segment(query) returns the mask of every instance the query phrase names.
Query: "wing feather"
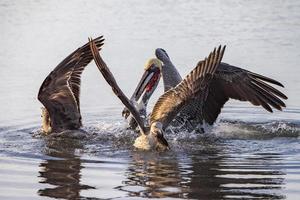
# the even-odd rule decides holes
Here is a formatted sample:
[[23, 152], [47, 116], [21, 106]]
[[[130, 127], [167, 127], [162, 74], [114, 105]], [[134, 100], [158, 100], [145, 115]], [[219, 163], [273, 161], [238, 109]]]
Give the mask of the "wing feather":
[[242, 69], [222, 62], [216, 71], [209, 90], [208, 96], [203, 107], [203, 113], [198, 113], [199, 118], [203, 119], [210, 124], [211, 124], [215, 121], [224, 105], [230, 98], [242, 101], [248, 101], [257, 106], [261, 106], [269, 112], [273, 112], [272, 107], [278, 110], [282, 110], [282, 108], [286, 106], [282, 99], [287, 99], [287, 96], [285, 95], [277, 89], [269, 85], [272, 84], [283, 87], [281, 83], [275, 80], [265, 76]]
[[[80, 103], [79, 99], [80, 95], [81, 77], [81, 75], [86, 66], [90, 63], [93, 58], [90, 48], [88, 43], [81, 48], [82, 54], [83, 54], [80, 62], [74, 67], [71, 75], [69, 81], [70, 86], [75, 97], [77, 102], [77, 105], [80, 111]], [[104, 41], [104, 39], [102, 35], [94, 40], [98, 51], [100, 51]]]
[[206, 98], [206, 92], [209, 84], [218, 66], [222, 59], [225, 49], [225, 45], [222, 49], [220, 45], [217, 50], [215, 49], [210, 54], [204, 61], [200, 61], [194, 69], [187, 75], [185, 79], [180, 82], [176, 87], [171, 89], [166, 92], [160, 97], [156, 103], [150, 116], [150, 124], [158, 121], [162, 123], [165, 129], [173, 119], [180, 111], [186, 104], [188, 104], [197, 98]]
[[137, 122], [143, 134], [147, 133], [146, 132], [146, 129], [144, 125], [144, 122], [140, 116], [138, 112], [127, 97], [122, 91], [119, 87], [113, 75], [101, 57], [96, 47], [94, 40], [90, 39], [90, 46], [93, 56], [95, 62], [97, 66], [104, 78], [110, 86], [111, 86], [113, 91], [116, 95], [128, 109], [134, 118]]
[[[46, 78], [42, 84], [39, 90], [38, 96], [38, 100], [44, 105], [49, 113], [51, 121], [51, 127], [54, 132], [58, 132], [67, 129], [73, 129], [81, 127], [81, 119], [79, 103], [80, 83], [80, 79], [82, 72], [87, 65], [93, 58], [88, 43], [73, 52], [60, 63], [58, 65]], [[104, 40], [102, 36], [96, 39], [97, 46], [100, 50]]]

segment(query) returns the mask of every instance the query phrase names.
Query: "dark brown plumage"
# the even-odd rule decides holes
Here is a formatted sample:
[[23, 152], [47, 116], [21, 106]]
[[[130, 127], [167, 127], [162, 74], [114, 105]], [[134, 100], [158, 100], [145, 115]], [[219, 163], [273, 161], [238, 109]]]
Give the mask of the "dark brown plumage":
[[224, 46], [221, 50], [221, 45], [216, 52], [216, 48], [204, 61], [200, 61], [194, 69], [175, 87], [171, 89], [166, 92], [160, 97], [156, 103], [150, 116], [150, 125], [154, 122], [160, 122], [164, 130], [169, 124], [184, 107], [186, 105], [188, 105], [196, 99], [201, 101], [205, 101], [207, 96], [207, 91], [209, 87], [211, 81], [217, 68], [221, 61], [225, 50]]
[[189, 126], [186, 128], [190, 131], [194, 129], [198, 125], [203, 123], [203, 121], [211, 125], [215, 122], [225, 103], [230, 99], [234, 99], [242, 101], [248, 101], [256, 106], [261, 106], [269, 112], [273, 112], [272, 107], [278, 110], [282, 110], [282, 108], [286, 106], [282, 99], [287, 99], [287, 97], [280, 91], [270, 85], [271, 84], [283, 87], [283, 85], [277, 81], [273, 79], [248, 71], [222, 62], [217, 68], [213, 78], [208, 88], [206, 99], [197, 98], [185, 106], [180, 114], [189, 120]]
[[[221, 63], [218, 67], [209, 87], [208, 97], [207, 98], [203, 105], [203, 119], [210, 124], [214, 122], [220, 113], [223, 106], [230, 98], [242, 101], [248, 101], [257, 106], [261, 106], [267, 110], [267, 111], [272, 112], [272, 107], [278, 110], [282, 110], [282, 107], [285, 107], [285, 103], [279, 98], [286, 99], [288, 97], [281, 92], [268, 84], [274, 84], [283, 87], [283, 85], [277, 81], [273, 79], [227, 64]], [[197, 115], [201, 115], [200, 111]]]
[[[71, 129], [78, 129], [82, 125], [81, 121], [80, 106], [80, 89], [81, 75], [83, 71], [93, 58], [89, 45], [89, 42], [73, 52], [58, 65], [46, 78], [42, 84], [39, 90], [38, 96], [38, 100], [44, 105], [48, 112], [50, 117], [52, 132], [60, 132], [64, 130]], [[101, 36], [95, 39], [95, 44], [97, 49], [100, 50], [103, 44], [104, 38]]]

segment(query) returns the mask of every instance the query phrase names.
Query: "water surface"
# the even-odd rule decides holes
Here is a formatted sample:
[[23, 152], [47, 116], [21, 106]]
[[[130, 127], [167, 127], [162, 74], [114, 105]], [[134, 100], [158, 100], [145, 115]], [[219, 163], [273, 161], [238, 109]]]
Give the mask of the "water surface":
[[[300, 147], [299, 143], [300, 125], [300, 83], [299, 76], [300, 50], [300, 3], [296, 1], [144, 1], [133, 0], [127, 1], [114, 0], [110, 1], [12, 1], [0, 0], [1, 33], [0, 47], [0, 199], [7, 199], [137, 199], [141, 198], [218, 199], [246, 198], [281, 199], [298, 199], [300, 195]], [[120, 115], [123, 106], [112, 93], [92, 62], [82, 75], [81, 109], [83, 116], [84, 128], [88, 133], [85, 139], [43, 137], [37, 133], [40, 127], [40, 103], [35, 99], [41, 83], [53, 68], [71, 52], [87, 41], [88, 36], [96, 37], [103, 34], [107, 40], [101, 53], [126, 94], [130, 95], [143, 71], [143, 66], [147, 59], [154, 56], [154, 48], [161, 47], [166, 49], [182, 75], [187, 73], [218, 44], [226, 44], [227, 48], [223, 61], [277, 79], [285, 85], [284, 91], [289, 98], [286, 102], [287, 108], [282, 112], [268, 113], [260, 108], [236, 101], [231, 101], [225, 106], [217, 124], [206, 134], [200, 135], [186, 133], [166, 134], [172, 151], [161, 153], [135, 151], [132, 146], [136, 133], [126, 129], [126, 124]], [[150, 103], [151, 106], [162, 92], [161, 83]]]

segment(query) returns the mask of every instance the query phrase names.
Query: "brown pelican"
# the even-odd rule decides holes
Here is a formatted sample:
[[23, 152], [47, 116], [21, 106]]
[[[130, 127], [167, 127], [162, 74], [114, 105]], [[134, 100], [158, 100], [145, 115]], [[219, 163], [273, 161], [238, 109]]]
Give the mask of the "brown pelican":
[[[220, 63], [217, 68], [208, 90], [207, 98], [203, 100], [196, 98], [181, 111], [173, 121], [172, 125], [174, 124], [182, 130], [183, 129], [190, 131], [196, 130], [197, 131], [203, 132], [202, 126], [204, 122], [211, 125], [215, 122], [224, 104], [230, 99], [234, 99], [242, 101], [248, 101], [257, 106], [261, 106], [271, 113], [272, 111], [272, 107], [278, 110], [282, 110], [282, 107], [285, 107], [285, 103], [280, 99], [287, 99], [287, 97], [281, 92], [270, 85], [271, 84], [283, 87], [281, 83], [273, 79], [224, 63]], [[163, 62], [161, 70], [165, 92], [173, 88], [182, 81], [181, 77], [175, 66], [173, 64], [169, 56], [164, 49], [158, 48], [155, 52], [156, 57]]]
[[[81, 75], [83, 71], [93, 58], [89, 45], [89, 42], [73, 52], [67, 57], [46, 77], [39, 90], [38, 99], [44, 106], [42, 109], [42, 131], [47, 134], [53, 132], [58, 133], [67, 130], [74, 130], [78, 129], [82, 126], [80, 110], [80, 98], [79, 100], [80, 91]], [[96, 49], [100, 50], [104, 40], [102, 35], [94, 40]]]
[[[160, 67], [157, 66], [161, 66], [161, 62], [157, 59], [149, 59], [146, 63], [144, 69], [145, 71], [136, 88], [130, 99], [131, 103], [135, 106], [141, 117], [146, 120], [147, 116], [146, 108], [147, 108], [148, 101], [155, 90], [160, 80], [161, 74]], [[136, 129], [138, 126], [132, 115], [131, 116], [129, 110], [125, 107], [122, 113], [122, 117], [123, 115], [128, 121], [129, 126], [133, 129]]]
[[[95, 63], [105, 79], [112, 88], [113, 91], [116, 95], [128, 109], [138, 124], [141, 134], [135, 141], [134, 146], [137, 148], [147, 150], [153, 149], [162, 150], [168, 149], [168, 144], [163, 135], [164, 131], [170, 123], [182, 109], [196, 98], [203, 101], [206, 99], [210, 84], [216, 70], [222, 59], [226, 47], [216, 49], [204, 60], [199, 62], [195, 68], [175, 87], [170, 89], [161, 96], [156, 103], [152, 111], [149, 122], [150, 126], [146, 126], [146, 124], [135, 107], [122, 91], [119, 87], [113, 75], [101, 57], [96, 47], [96, 45], [92, 39], [90, 39], [90, 43]], [[162, 68], [161, 64], [158, 60], [153, 62], [157, 67]]]
[[[214, 123], [221, 111], [221, 109], [230, 98], [242, 101], [248, 101], [257, 106], [261, 106], [271, 113], [272, 111], [272, 107], [278, 110], [282, 110], [282, 107], [285, 107], [285, 103], [279, 98], [286, 99], [288, 98], [281, 92], [270, 85], [271, 84], [284, 87], [280, 82], [265, 76], [224, 63], [220, 63], [216, 71], [210, 86], [209, 89], [207, 98], [203, 103], [203, 110], [199, 110], [199, 103], [198, 99], [186, 107], [181, 113], [184, 117], [188, 118], [189, 122], [193, 124], [194, 127], [203, 121], [211, 125]], [[165, 70], [165, 74], [172, 74], [168, 71], [173, 71], [173, 74], [177, 73], [179, 74], [174, 66], [165, 50], [161, 49], [157, 49], [155, 53], [158, 59], [159, 59], [164, 63], [163, 68]], [[163, 77], [164, 83], [168, 83], [170, 87], [175, 87], [180, 79], [174, 76], [164, 76], [163, 72]], [[165, 86], [165, 90], [170, 89]]]

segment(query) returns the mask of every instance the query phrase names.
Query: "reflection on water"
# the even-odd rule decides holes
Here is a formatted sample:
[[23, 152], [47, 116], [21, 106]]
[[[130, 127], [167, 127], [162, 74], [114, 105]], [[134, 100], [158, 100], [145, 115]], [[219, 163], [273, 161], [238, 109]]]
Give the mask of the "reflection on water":
[[252, 160], [244, 159], [239, 157], [227, 157], [223, 155], [221, 156], [216, 155], [212, 158], [204, 159], [199, 158], [199, 154], [192, 157], [193, 163], [191, 170], [193, 171], [191, 175], [193, 177], [188, 185], [194, 192], [188, 194], [188, 198], [214, 199], [237, 198], [265, 198], [280, 199], [285, 197], [282, 194], [282, 186], [284, 178], [283, 177], [284, 173], [278, 169], [274, 168], [272, 156], [260, 156]]
[[153, 198], [172, 197], [182, 197], [185, 189], [181, 187], [181, 183], [183, 182], [181, 172], [179, 168], [178, 163], [175, 156], [169, 157], [165, 159], [159, 157], [160, 155], [156, 153], [151, 153], [141, 154], [137, 152], [133, 152], [132, 159], [126, 172], [126, 180], [122, 181], [123, 185], [118, 187], [118, 189], [124, 191], [128, 192], [128, 196], [145, 197]]
[[61, 140], [52, 138], [47, 141], [47, 145], [45, 155], [52, 157], [49, 159], [43, 160], [39, 167], [39, 176], [42, 180], [41, 179], [40, 183], [47, 184], [45, 188], [37, 190], [39, 195], [44, 196], [56, 198], [71, 199], [78, 199], [80, 196], [80, 190], [95, 189], [92, 187], [87, 185], [83, 185], [80, 183], [81, 175], [81, 169], [83, 168], [81, 164], [81, 159], [77, 156], [74, 155], [76, 149], [82, 149], [83, 145], [79, 141], [66, 139]]
[[[262, 198], [282, 199], [286, 197], [282, 193], [282, 186], [284, 183], [284, 177], [285, 173], [281, 170], [281, 155], [277, 154], [264, 154], [254, 155], [247, 157], [240, 157], [239, 154], [226, 155], [218, 148], [212, 147], [210, 143], [209, 147], [199, 151], [193, 152], [192, 156], [180, 155], [175, 155], [169, 152], [165, 155], [161, 155], [149, 153], [145, 154], [135, 153], [132, 156], [132, 160], [126, 171], [126, 179], [121, 186], [116, 187], [117, 189], [128, 192], [128, 196], [155, 198], [171, 197], [180, 198], [203, 199], [212, 199], [241, 198], [245, 199]], [[226, 148], [226, 146], [221, 147]]]
[[[102, 136], [93, 134], [84, 140], [68, 138], [54, 138], [37, 136], [28, 138], [28, 132], [26, 131], [4, 131], [6, 135], [0, 134], [2, 141], [6, 146], [5, 152], [1, 151], [0, 168], [0, 197], [6, 199], [13, 198], [16, 194], [9, 191], [21, 190], [21, 196], [25, 195], [33, 199], [38, 195], [42, 197], [47, 197], [64, 199], [95, 198], [123, 198], [127, 197], [150, 198], [176, 198], [199, 199], [228, 199], [235, 198], [252, 199], [256, 198], [265, 199], [283, 199], [288, 195], [293, 197], [297, 196], [300, 177], [299, 172], [300, 167], [299, 154], [299, 141], [298, 137], [269, 139], [265, 140], [245, 139], [212, 138], [207, 136], [195, 136], [191, 139], [189, 135], [179, 138], [169, 138], [172, 151], [162, 153], [133, 151], [126, 142], [122, 145], [117, 137], [104, 147], [108, 137], [102, 129]], [[134, 133], [125, 136], [120, 134], [121, 140], [131, 140]], [[25, 148], [38, 148], [34, 154], [26, 153]], [[20, 160], [14, 156], [27, 158], [27, 160]], [[92, 145], [96, 151], [89, 152]], [[288, 149], [286, 143], [290, 144], [292, 148]], [[22, 143], [22, 139], [26, 139], [26, 143]], [[36, 188], [35, 193], [31, 191]], [[5, 146], [1, 142], [0, 146]], [[114, 143], [119, 145], [110, 145]], [[33, 174], [36, 170], [37, 174]]]

